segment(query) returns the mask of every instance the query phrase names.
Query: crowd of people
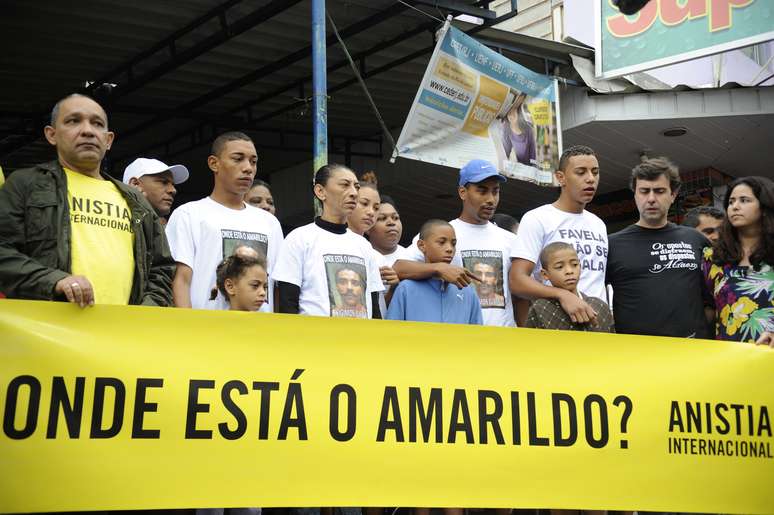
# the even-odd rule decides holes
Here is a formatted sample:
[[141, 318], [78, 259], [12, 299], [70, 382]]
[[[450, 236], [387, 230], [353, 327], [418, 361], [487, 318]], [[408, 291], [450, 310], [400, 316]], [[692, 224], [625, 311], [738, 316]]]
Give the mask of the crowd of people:
[[[497, 211], [504, 176], [488, 161], [473, 160], [460, 169], [457, 184], [461, 210], [455, 220], [428, 219], [407, 249], [400, 245], [403, 232], [398, 207], [392, 199], [379, 193], [375, 174], [360, 175], [344, 165], [326, 164], [315, 173], [313, 193], [323, 206], [321, 216], [283, 236], [269, 183], [256, 179], [258, 153], [252, 140], [241, 132], [227, 132], [214, 139], [207, 162], [215, 183], [210, 195], [172, 210], [177, 186], [189, 179], [188, 167], [140, 157], [127, 166], [121, 182], [103, 173], [103, 160], [114, 139], [104, 109], [90, 97], [74, 94], [57, 102], [43, 134], [57, 152], [57, 160], [13, 172], [0, 186], [0, 293], [9, 298], [66, 301], [85, 307], [96, 304], [127, 304], [284, 313], [330, 317], [370, 318], [729, 340], [774, 346], [774, 182], [764, 177], [742, 177], [728, 184], [722, 210], [704, 205], [688, 212], [681, 226], [667, 220], [681, 185], [678, 169], [666, 158], [646, 159], [633, 168], [629, 182], [640, 217], [636, 223], [609, 236], [605, 222], [586, 209], [598, 190], [600, 171], [596, 153], [587, 146], [572, 146], [563, 152], [555, 175], [561, 190], [556, 201], [528, 211], [520, 221]], [[261, 513], [259, 508], [244, 508], [239, 513]], [[462, 514], [462, 509], [445, 509], [447, 515]]]
[[683, 226], [668, 222], [668, 214], [682, 184], [676, 166], [665, 158], [646, 159], [633, 168], [630, 183], [640, 220], [610, 236], [603, 221], [586, 209], [598, 190], [600, 171], [596, 152], [583, 145], [565, 149], [555, 175], [561, 189], [556, 201], [526, 212], [520, 221], [497, 211], [503, 177], [489, 161], [473, 160], [459, 170], [460, 215], [452, 221], [428, 220], [408, 248], [401, 247], [402, 229], [398, 207], [392, 199], [379, 193], [375, 174], [360, 175], [343, 165], [325, 165], [315, 173], [313, 193], [323, 206], [321, 216], [285, 236], [277, 219], [270, 185], [256, 178], [258, 154], [252, 139], [240, 132], [227, 132], [214, 139], [207, 162], [215, 182], [211, 194], [171, 210], [177, 186], [189, 179], [188, 168], [142, 157], [130, 163], [121, 182], [103, 173], [102, 162], [114, 139], [104, 109], [90, 97], [74, 94], [56, 103], [44, 136], [57, 151], [57, 160], [13, 172], [0, 189], [0, 290], [7, 298], [65, 300], [83, 307], [95, 304], [131, 304], [288, 313], [332, 317], [376, 318], [729, 340], [774, 345], [774, 183], [765, 177], [740, 177], [728, 185], [722, 209], [699, 207], [688, 213]]

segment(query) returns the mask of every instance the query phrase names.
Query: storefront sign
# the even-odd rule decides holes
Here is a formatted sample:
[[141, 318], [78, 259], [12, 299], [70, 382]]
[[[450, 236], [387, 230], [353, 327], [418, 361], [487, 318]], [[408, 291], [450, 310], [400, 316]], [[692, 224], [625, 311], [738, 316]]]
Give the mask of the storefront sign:
[[620, 76], [739, 48], [774, 39], [774, 3], [770, 0], [652, 0], [636, 14], [628, 16], [620, 13], [611, 0], [595, 0], [596, 42], [596, 76], [606, 78]]

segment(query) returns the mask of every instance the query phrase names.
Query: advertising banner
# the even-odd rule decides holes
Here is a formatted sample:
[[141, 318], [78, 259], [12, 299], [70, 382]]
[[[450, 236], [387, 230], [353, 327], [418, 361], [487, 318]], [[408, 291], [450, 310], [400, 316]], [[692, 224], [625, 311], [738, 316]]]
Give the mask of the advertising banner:
[[473, 159], [485, 159], [496, 165], [500, 173], [508, 177], [532, 182], [542, 185], [554, 185], [553, 172], [557, 169], [561, 148], [561, 136], [557, 84], [555, 79], [532, 71], [504, 57], [447, 23], [438, 35], [438, 41], [398, 141], [393, 158], [400, 157], [460, 168]]
[[593, 333], [143, 307], [99, 306], [82, 310], [70, 304], [1, 300], [0, 305], [0, 406], [3, 419], [0, 435], [0, 513], [186, 508], [359, 506], [401, 506], [590, 509], [749, 514], [771, 513], [774, 508], [772, 414], [774, 403], [774, 350], [745, 344]]
[[651, 0], [635, 15], [624, 15], [613, 4], [612, 0], [595, 0], [596, 46], [596, 76], [604, 78], [612, 78], [756, 44], [774, 39], [774, 3], [770, 0]]

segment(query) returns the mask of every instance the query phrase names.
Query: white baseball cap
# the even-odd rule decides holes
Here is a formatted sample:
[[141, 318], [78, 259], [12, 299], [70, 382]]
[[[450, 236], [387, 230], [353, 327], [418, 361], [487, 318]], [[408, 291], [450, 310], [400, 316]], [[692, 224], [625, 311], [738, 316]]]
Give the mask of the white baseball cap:
[[138, 178], [147, 175], [157, 174], [167, 171], [172, 171], [173, 179], [174, 184], [179, 184], [185, 182], [189, 177], [189, 171], [184, 165], [175, 165], [169, 166], [160, 160], [148, 158], [138, 158], [126, 167], [123, 178], [123, 182], [127, 184], [131, 178]]

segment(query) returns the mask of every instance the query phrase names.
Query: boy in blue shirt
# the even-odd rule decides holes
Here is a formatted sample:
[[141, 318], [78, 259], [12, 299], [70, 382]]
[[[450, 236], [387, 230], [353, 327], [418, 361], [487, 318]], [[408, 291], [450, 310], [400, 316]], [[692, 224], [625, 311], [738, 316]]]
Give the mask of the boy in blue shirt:
[[[437, 278], [432, 277], [424, 280], [413, 280], [407, 279], [400, 282], [394, 293], [387, 311], [386, 319], [401, 320], [482, 325], [483, 321], [479, 299], [472, 285], [460, 289]], [[446, 221], [435, 219], [425, 222], [421, 228], [417, 246], [424, 256], [427, 263], [450, 263], [455, 254], [456, 240], [454, 228]]]

